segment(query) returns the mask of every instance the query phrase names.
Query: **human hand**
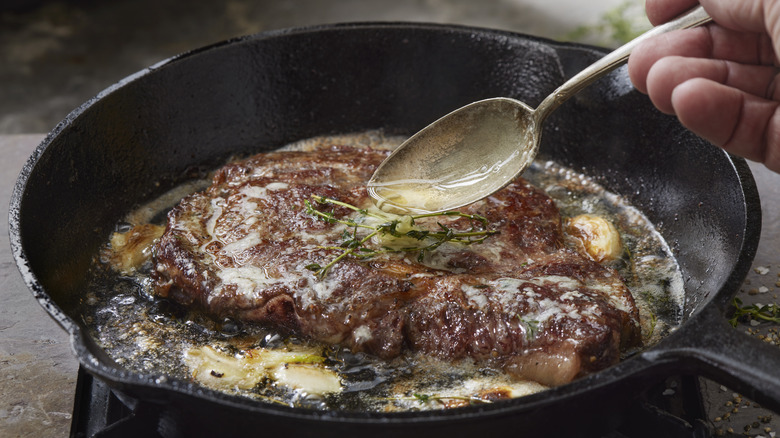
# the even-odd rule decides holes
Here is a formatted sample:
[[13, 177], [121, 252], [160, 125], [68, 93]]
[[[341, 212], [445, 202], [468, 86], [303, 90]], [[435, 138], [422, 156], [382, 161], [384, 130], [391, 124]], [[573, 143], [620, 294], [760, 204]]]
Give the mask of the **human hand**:
[[[716, 145], [730, 152], [763, 163], [770, 169], [780, 173], [780, 94], [778, 65], [780, 42], [780, 2], [772, 0], [700, 0], [701, 4], [713, 19], [714, 23], [703, 27], [671, 32], [648, 41], [634, 49], [628, 64], [630, 77], [637, 89], [648, 94], [654, 105], [663, 112], [676, 115], [684, 126]], [[647, 16], [654, 25], [664, 22], [696, 5], [696, 0], [646, 0]]]

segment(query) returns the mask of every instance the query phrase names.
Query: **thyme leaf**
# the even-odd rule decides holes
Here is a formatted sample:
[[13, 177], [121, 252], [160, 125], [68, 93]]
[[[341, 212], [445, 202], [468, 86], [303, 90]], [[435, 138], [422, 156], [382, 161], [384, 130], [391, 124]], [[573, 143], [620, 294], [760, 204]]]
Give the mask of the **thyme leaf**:
[[493, 401], [473, 396], [465, 396], [455, 395], [447, 396], [423, 394], [424, 393], [413, 393], [411, 397], [396, 398], [396, 400], [416, 400], [421, 404], [425, 404], [433, 401], [442, 402], [453, 400], [467, 401], [471, 404], [489, 404]]
[[[373, 257], [379, 254], [394, 252], [418, 252], [417, 260], [421, 262], [425, 256], [447, 242], [452, 242], [468, 245], [482, 243], [489, 237], [498, 233], [498, 231], [488, 229], [489, 224], [486, 217], [454, 211], [407, 216], [391, 217], [369, 211], [338, 200], [318, 195], [312, 195], [312, 201], [304, 200], [307, 213], [322, 221], [341, 224], [350, 228], [342, 233], [342, 241], [339, 246], [328, 246], [320, 248], [341, 251], [339, 255], [324, 266], [312, 262], [305, 268], [314, 271], [322, 279], [334, 265], [349, 255], [362, 259]], [[438, 222], [438, 229], [429, 230], [414, 228], [415, 221], [425, 217], [461, 217], [472, 222], [471, 228], [466, 231], [456, 231]], [[372, 249], [365, 245], [377, 235], [391, 237], [397, 239], [409, 239], [420, 243], [397, 248], [385, 246], [380, 249]], [[324, 211], [328, 205], [346, 208], [357, 213], [357, 219], [337, 217], [333, 211]], [[364, 220], [370, 217], [380, 221], [379, 225], [367, 225]], [[359, 229], [370, 230], [363, 237], [359, 233]]]
[[416, 399], [422, 404], [426, 403], [430, 400], [431, 396], [426, 394], [416, 393], [414, 393], [413, 396]]
[[734, 315], [729, 319], [729, 323], [736, 328], [740, 320], [753, 320], [777, 323], [780, 323], [780, 306], [772, 303], [765, 305], [757, 305], [755, 304], [743, 306], [742, 300], [736, 297], [733, 300], [733, 305], [735, 309]]
[[651, 312], [650, 315], [650, 327], [646, 337], [647, 337], [648, 340], [651, 339], [655, 331], [657, 324], [657, 318], [656, 314]]
[[537, 333], [539, 329], [539, 321], [535, 320], [526, 320], [519, 315], [517, 316], [526, 329], [526, 339], [529, 341], [533, 340]]

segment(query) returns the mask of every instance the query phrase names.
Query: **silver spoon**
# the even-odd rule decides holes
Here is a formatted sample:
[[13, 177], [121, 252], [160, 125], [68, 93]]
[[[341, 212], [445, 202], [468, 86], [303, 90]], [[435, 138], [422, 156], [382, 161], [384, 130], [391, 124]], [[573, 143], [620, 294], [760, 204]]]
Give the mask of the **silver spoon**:
[[550, 113], [573, 95], [626, 60], [636, 45], [648, 38], [674, 30], [693, 27], [712, 21], [702, 7], [698, 6], [680, 17], [650, 30], [605, 56], [570, 79], [545, 98], [535, 110], [523, 102], [509, 98], [495, 98], [477, 101], [454, 111], [434, 122], [408, 139], [391, 154], [377, 169], [367, 185], [369, 193], [380, 209], [399, 214], [439, 212], [455, 209], [487, 197], [502, 188], [527, 168], [535, 158], [539, 147], [543, 122]]

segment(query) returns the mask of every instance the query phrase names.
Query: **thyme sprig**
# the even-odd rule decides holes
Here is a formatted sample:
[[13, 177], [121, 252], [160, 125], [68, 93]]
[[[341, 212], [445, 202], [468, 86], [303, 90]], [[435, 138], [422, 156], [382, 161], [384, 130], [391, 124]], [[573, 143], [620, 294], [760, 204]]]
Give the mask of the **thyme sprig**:
[[473, 396], [462, 396], [454, 395], [446, 396], [416, 393], [412, 393], [412, 397], [400, 398], [398, 399], [415, 400], [421, 404], [425, 404], [433, 401], [444, 402], [452, 400], [461, 401], [466, 401], [472, 404], [489, 404], [493, 401]]
[[383, 400], [392, 401], [415, 401], [422, 405], [432, 402], [446, 403], [448, 401], [465, 401], [471, 404], [488, 404], [492, 403], [492, 400], [473, 396], [449, 395], [449, 396], [418, 393], [414, 393], [410, 396], [402, 396], [387, 398]]
[[[306, 268], [316, 273], [320, 278], [324, 278], [329, 270], [338, 262], [349, 256], [365, 259], [384, 253], [397, 252], [418, 252], [417, 261], [424, 261], [424, 256], [448, 241], [468, 245], [481, 243], [489, 237], [499, 232], [488, 228], [489, 224], [486, 217], [454, 211], [406, 216], [388, 216], [357, 207], [335, 199], [312, 194], [312, 200], [319, 206], [333, 205], [343, 207], [358, 212], [357, 218], [337, 218], [335, 214], [316, 207], [310, 200], [305, 200], [306, 212], [324, 222], [344, 224], [349, 228], [342, 234], [343, 242], [338, 246], [324, 246], [320, 248], [342, 251], [339, 255], [324, 266], [316, 263], [308, 264]], [[460, 217], [472, 221], [472, 227], [467, 231], [456, 231], [437, 221], [438, 229], [428, 230], [414, 227], [416, 220], [431, 217]], [[396, 239], [410, 239], [420, 244], [395, 248], [384, 246], [379, 249], [371, 249], [365, 245], [376, 236], [390, 236]], [[370, 225], [364, 220], [369, 217], [379, 220], [379, 225]], [[361, 229], [369, 230], [363, 237], [357, 232]]]
[[754, 304], [743, 306], [742, 300], [736, 297], [733, 299], [733, 304], [735, 308], [735, 314], [729, 319], [729, 323], [736, 328], [740, 320], [746, 319], [748, 320], [752, 319], [756, 320], [776, 323], [780, 323], [780, 307], [776, 304], [758, 305]]

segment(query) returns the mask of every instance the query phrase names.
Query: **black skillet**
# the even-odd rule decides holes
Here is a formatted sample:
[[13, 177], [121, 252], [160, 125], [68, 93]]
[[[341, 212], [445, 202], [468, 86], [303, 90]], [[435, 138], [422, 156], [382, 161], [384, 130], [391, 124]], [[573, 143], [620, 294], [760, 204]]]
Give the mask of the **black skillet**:
[[380, 414], [306, 411], [229, 396], [156, 375], [141, 375], [116, 365], [86, 333], [73, 308], [84, 296], [85, 271], [117, 221], [130, 209], [193, 175], [196, 170], [213, 168], [229, 156], [269, 150], [297, 140], [327, 134], [382, 129], [388, 134], [409, 135], [446, 112], [472, 101], [497, 96], [515, 97], [534, 106], [559, 84], [604, 53], [596, 48], [558, 43], [501, 31], [423, 24], [351, 24], [271, 32], [225, 42], [164, 61], [122, 81], [75, 110], [47, 136], [22, 171], [14, 191], [10, 211], [11, 244], [22, 275], [41, 305], [69, 332], [81, 366], [123, 394], [149, 402], [160, 412], [162, 431], [167, 419], [182, 420], [186, 434], [234, 436], [285, 434], [300, 436], [372, 435], [471, 436], [487, 430], [523, 435], [601, 431], [613, 426], [627, 402], [648, 385], [676, 372], [707, 376], [775, 410], [780, 412], [780, 351], [734, 330], [725, 323], [730, 303], [751, 264], [759, 238], [760, 210], [755, 184], [744, 160], [732, 158], [683, 129], [675, 120], [654, 110], [647, 99], [632, 88], [624, 68], [617, 70], [563, 105], [547, 122], [540, 156], [584, 172], [643, 210], [670, 243], [682, 268], [686, 291], [685, 323], [660, 343], [600, 373], [542, 393], [505, 402], [439, 412]]

